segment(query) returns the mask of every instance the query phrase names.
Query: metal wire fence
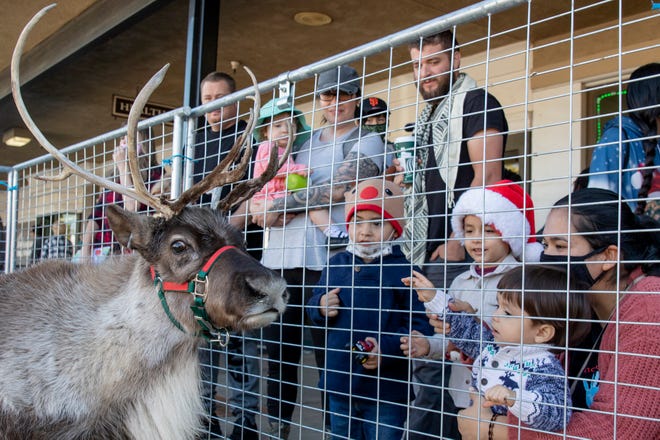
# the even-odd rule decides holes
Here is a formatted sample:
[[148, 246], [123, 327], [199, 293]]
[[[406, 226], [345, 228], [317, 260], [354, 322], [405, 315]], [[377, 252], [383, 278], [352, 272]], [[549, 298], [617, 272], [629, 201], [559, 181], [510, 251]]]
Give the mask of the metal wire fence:
[[[362, 429], [376, 438], [456, 437], [455, 414], [470, 403], [468, 389], [472, 379], [510, 378], [508, 411], [492, 412], [490, 408], [465, 414], [484, 423], [469, 423], [482, 438], [504, 438], [501, 430], [517, 437], [558, 438], [656, 438], [660, 434], [659, 385], [654, 373], [660, 364], [660, 349], [651, 335], [659, 331], [657, 284], [657, 224], [637, 221], [630, 227], [629, 209], [645, 203], [645, 214], [658, 219], [658, 71], [645, 75], [655, 88], [644, 93], [657, 99], [630, 109], [631, 71], [660, 59], [660, 45], [654, 36], [660, 20], [656, 10], [618, 1], [558, 2], [542, 9], [539, 1], [486, 1], [258, 84], [263, 103], [272, 100], [271, 113], [283, 112], [290, 123], [302, 117], [309, 127], [298, 126], [297, 137], [310, 139], [296, 146], [293, 156], [309, 183], [300, 192], [258, 199], [242, 222], [249, 252], [287, 280], [292, 298], [281, 322], [253, 333], [234, 336], [228, 350], [204, 344], [200, 347], [207, 408], [215, 423], [208, 432], [233, 432], [236, 438], [319, 438], [333, 431], [336, 438], [364, 438], [353, 430]], [[490, 234], [500, 234], [513, 256], [504, 268], [528, 267], [539, 258], [524, 243], [544, 240], [547, 254], [563, 254], [572, 275], [596, 278], [591, 291], [583, 285], [574, 288], [592, 300], [593, 316], [567, 318], [574, 300], [566, 280], [561, 288], [561, 315], [536, 317], [567, 324], [553, 328], [571, 342], [576, 323], [590, 323], [592, 340], [554, 347], [563, 371], [526, 369], [534, 361], [544, 362], [550, 357], [527, 358], [523, 348], [501, 366], [481, 350], [497, 350], [486, 335], [435, 337], [415, 290], [400, 282], [421, 266], [436, 286], [471, 304], [473, 318], [497, 330], [503, 304], [496, 282], [488, 282], [488, 246], [481, 242]], [[76, 177], [61, 181], [41, 181], [36, 176], [58, 174], [62, 167], [48, 155], [2, 171], [7, 192], [4, 271], [21, 270], [50, 256], [97, 264], [109, 255], [125, 253], [102, 220], [104, 204], [115, 202], [107, 192]], [[177, 196], [222, 159], [223, 144], [232, 145], [250, 111], [250, 87], [192, 109], [178, 109], [140, 123], [151, 191]], [[396, 177], [393, 142], [409, 134], [406, 124], [413, 123], [415, 157], [429, 159], [421, 152], [444, 144], [458, 153], [432, 154], [438, 163], [413, 161], [412, 178], [424, 181], [390, 197], [391, 221], [412, 225], [394, 245], [422, 243], [424, 253], [446, 242], [437, 254], [413, 262], [372, 257], [341, 241], [346, 230], [346, 200], [367, 195], [343, 196], [367, 175]], [[489, 98], [481, 93], [469, 111], [444, 114], [448, 135], [432, 129], [431, 142], [423, 136], [424, 84], [447, 83], [448, 101], [462, 101], [459, 78], [448, 71], [467, 73], [479, 88], [498, 99], [507, 121], [495, 127], [483, 114]], [[450, 237], [451, 213], [434, 205], [418, 211], [411, 199], [453, 207], [468, 187], [492, 184], [495, 177], [510, 177], [533, 198], [509, 209], [478, 198], [465, 214], [483, 220], [476, 227], [478, 247], [456, 234], [456, 228], [468, 235], [468, 224], [461, 217]], [[124, 127], [62, 150], [72, 161], [97, 174], [119, 179]], [[354, 344], [372, 336], [381, 351], [378, 368], [368, 370], [356, 357]], [[366, 125], [365, 97], [376, 97], [388, 103], [381, 134]], [[532, 284], [533, 275], [522, 272], [523, 299], [506, 313], [523, 318], [534, 291], [553, 292], [553, 288]], [[412, 361], [400, 347], [413, 330], [428, 334], [429, 353]], [[627, 199], [619, 204], [598, 193], [584, 200], [575, 193], [555, 208], [555, 202], [587, 185], [607, 187]], [[520, 391], [533, 381], [560, 384], [557, 400], [538, 402], [544, 395]], [[423, 37], [450, 29], [457, 41], [430, 53]], [[611, 119], [638, 122], [641, 114], [655, 114], [655, 123], [632, 131]], [[281, 221], [263, 229], [251, 223], [270, 207]], [[203, 118], [225, 109], [223, 129], [217, 133]], [[340, 288], [338, 317], [328, 315], [328, 293]], [[590, 206], [604, 223], [580, 224], [587, 216], [581, 206]], [[270, 114], [257, 129], [257, 138], [275, 130]], [[526, 410], [539, 408], [556, 423], [543, 424]], [[451, 245], [464, 244], [470, 258], [452, 258]], [[456, 186], [444, 184], [466, 167], [473, 171]], [[467, 118], [481, 124], [468, 136], [450, 131], [465, 130]], [[591, 253], [599, 264], [580, 265], [580, 257]], [[435, 232], [415, 230], [422, 216]], [[371, 241], [393, 241], [384, 228]], [[199, 203], [211, 206], [220, 194], [203, 196]], [[535, 347], [518, 323], [518, 337]], [[472, 398], [483, 404], [485, 386]], [[358, 77], [352, 77], [342, 66], [351, 65]], [[44, 251], [55, 244], [61, 252], [52, 254]], [[372, 189], [385, 195], [384, 182]], [[614, 212], [614, 228], [604, 221]], [[507, 145], [498, 155], [497, 141]], [[506, 222], [515, 232], [500, 229]]]

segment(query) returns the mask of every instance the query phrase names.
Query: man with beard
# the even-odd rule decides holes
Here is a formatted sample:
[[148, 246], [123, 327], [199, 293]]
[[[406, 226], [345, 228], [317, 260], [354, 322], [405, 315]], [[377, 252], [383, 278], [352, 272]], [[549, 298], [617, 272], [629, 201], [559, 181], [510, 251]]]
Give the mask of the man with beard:
[[[414, 75], [420, 93], [426, 104], [415, 126], [417, 165], [413, 182], [405, 188], [405, 216], [408, 220], [404, 230], [402, 247], [407, 258], [413, 263], [423, 267], [428, 277], [437, 286], [447, 288], [458, 274], [467, 270], [469, 263], [460, 240], [452, 240], [451, 213], [458, 198], [469, 187], [493, 184], [501, 179], [503, 167], [503, 157], [508, 128], [506, 118], [498, 100], [479, 87], [471, 77], [459, 72], [461, 57], [457, 43], [450, 30], [424, 38], [409, 45]], [[411, 439], [434, 437], [460, 438], [456, 424], [457, 409], [448, 393], [443, 391], [448, 381], [449, 365], [439, 361], [415, 361], [415, 398], [408, 425]], [[457, 406], [469, 406], [469, 402], [457, 402]], [[400, 173], [395, 181], [402, 182], [404, 176]], [[403, 168], [396, 162], [398, 172], [403, 173]]]

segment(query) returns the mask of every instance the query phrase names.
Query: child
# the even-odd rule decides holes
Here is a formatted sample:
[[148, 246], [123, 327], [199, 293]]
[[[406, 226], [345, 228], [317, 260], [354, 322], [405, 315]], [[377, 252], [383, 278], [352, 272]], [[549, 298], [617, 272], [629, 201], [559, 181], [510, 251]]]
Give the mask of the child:
[[66, 235], [66, 225], [61, 222], [55, 222], [51, 228], [51, 236], [44, 240], [41, 249], [40, 259], [43, 260], [54, 258], [55, 259], [68, 259], [72, 257], [73, 253], [73, 246]]
[[507, 272], [498, 283], [497, 309], [492, 318], [490, 328], [481, 324], [467, 313], [447, 313], [451, 296], [440, 290], [435, 290], [431, 282], [416, 272], [409, 282], [417, 291], [419, 300], [424, 301], [428, 311], [449, 324], [448, 337], [462, 350], [475, 359], [472, 370], [472, 384], [486, 400], [485, 406], [490, 406], [494, 414], [505, 415], [508, 409], [524, 423], [535, 429], [552, 432], [562, 430], [570, 420], [572, 402], [566, 384], [566, 375], [561, 363], [552, 351], [556, 349], [565, 349], [578, 343], [589, 333], [591, 313], [587, 295], [577, 290], [585, 290], [576, 280], [569, 278], [565, 269], [550, 266], [529, 266], [525, 268], [518, 267]]
[[[306, 307], [307, 313], [314, 325], [328, 327], [326, 365], [321, 374], [319, 384], [329, 395], [332, 434], [338, 438], [367, 439], [400, 439], [406, 415], [406, 405], [409, 399], [409, 363], [399, 348], [400, 335], [409, 334], [412, 328], [428, 336], [433, 332], [427, 321], [422, 303], [409, 293], [400, 280], [410, 272], [410, 265], [399, 248], [391, 243], [402, 233], [403, 197], [400, 188], [392, 182], [381, 179], [370, 179], [362, 182], [351, 192], [346, 193], [346, 206], [349, 240], [346, 250], [332, 257]], [[350, 347], [370, 352], [365, 356], [354, 356]]]
[[[260, 176], [267, 168], [273, 143], [277, 144], [278, 158], [283, 155], [289, 140], [288, 134], [289, 124], [293, 116], [295, 124], [291, 125], [291, 136], [293, 137], [292, 154], [278, 171], [277, 175], [262, 187], [254, 196], [270, 200], [288, 195], [289, 191], [293, 191], [307, 186], [308, 169], [304, 165], [295, 163], [292, 156], [310, 136], [310, 130], [301, 111], [289, 105], [283, 107], [277, 106], [277, 100], [273, 99], [262, 107], [254, 134], [257, 141], [261, 143], [258, 148], [255, 160], [254, 177]], [[346, 244], [348, 236], [340, 227], [333, 225], [328, 209], [317, 209], [309, 211], [309, 218], [326, 236], [331, 244]]]
[[[462, 239], [466, 251], [474, 260], [469, 270], [456, 277], [448, 290], [454, 299], [468, 303], [473, 311], [479, 314], [486, 323], [490, 325], [490, 318], [497, 307], [497, 283], [506, 272], [518, 266], [525, 248], [525, 261], [538, 261], [543, 247], [533, 239], [535, 230], [533, 204], [531, 199], [520, 186], [508, 180], [503, 180], [490, 186], [474, 188], [465, 192], [456, 203], [451, 220], [455, 236]], [[413, 357], [426, 357], [438, 360], [444, 358], [446, 352], [456, 363], [452, 365], [448, 385], [448, 391], [456, 408], [465, 408], [470, 406], [469, 388], [471, 359], [467, 359], [450, 343], [439, 334], [429, 339], [416, 337], [411, 339], [402, 338], [402, 350]], [[408, 285], [410, 279], [403, 279], [404, 284]]]

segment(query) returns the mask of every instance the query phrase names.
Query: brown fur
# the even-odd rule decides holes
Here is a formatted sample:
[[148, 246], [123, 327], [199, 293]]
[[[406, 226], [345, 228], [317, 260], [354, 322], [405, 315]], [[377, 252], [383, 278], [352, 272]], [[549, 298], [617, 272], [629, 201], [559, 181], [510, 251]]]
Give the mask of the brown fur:
[[215, 212], [201, 208], [188, 208], [170, 220], [143, 216], [111, 207], [109, 219], [118, 240], [126, 245], [129, 239], [135, 254], [110, 260], [102, 265], [80, 265], [59, 261], [50, 261], [0, 278], [0, 439], [53, 439], [193, 438], [200, 417], [199, 374], [196, 352], [197, 340], [193, 335], [198, 329], [189, 307], [192, 298], [189, 294], [167, 293], [168, 304], [176, 318], [186, 329], [185, 333], [176, 328], [165, 315], [149, 272], [149, 266], [153, 264], [166, 281], [183, 282], [195, 275], [210, 255], [225, 244], [240, 247], [224, 252], [209, 272], [207, 311], [217, 327], [229, 326], [238, 330], [267, 325], [284, 310], [287, 295], [284, 281], [242, 251], [242, 237]]

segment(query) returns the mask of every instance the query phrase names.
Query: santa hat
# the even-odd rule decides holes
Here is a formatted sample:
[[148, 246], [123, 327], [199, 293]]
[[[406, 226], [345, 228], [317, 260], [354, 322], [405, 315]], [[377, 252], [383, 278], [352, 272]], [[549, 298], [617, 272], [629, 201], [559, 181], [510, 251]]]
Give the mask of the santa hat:
[[456, 237], [464, 238], [463, 220], [466, 215], [473, 215], [479, 217], [484, 225], [492, 225], [501, 235], [503, 240], [509, 245], [512, 255], [518, 259], [523, 258], [523, 248], [525, 253], [525, 261], [538, 261], [543, 248], [533, 235], [535, 234], [534, 209], [532, 200], [520, 186], [509, 180], [503, 180], [483, 188], [472, 188], [463, 193], [455, 205], [451, 219], [452, 227]]
[[346, 193], [345, 197], [346, 203], [346, 222], [350, 223], [356, 211], [366, 210], [375, 212], [382, 215], [383, 219], [389, 221], [399, 236], [401, 236], [405, 222], [403, 218], [404, 212], [403, 194], [399, 186], [390, 181], [380, 178], [365, 180], [361, 182], [352, 190]]

